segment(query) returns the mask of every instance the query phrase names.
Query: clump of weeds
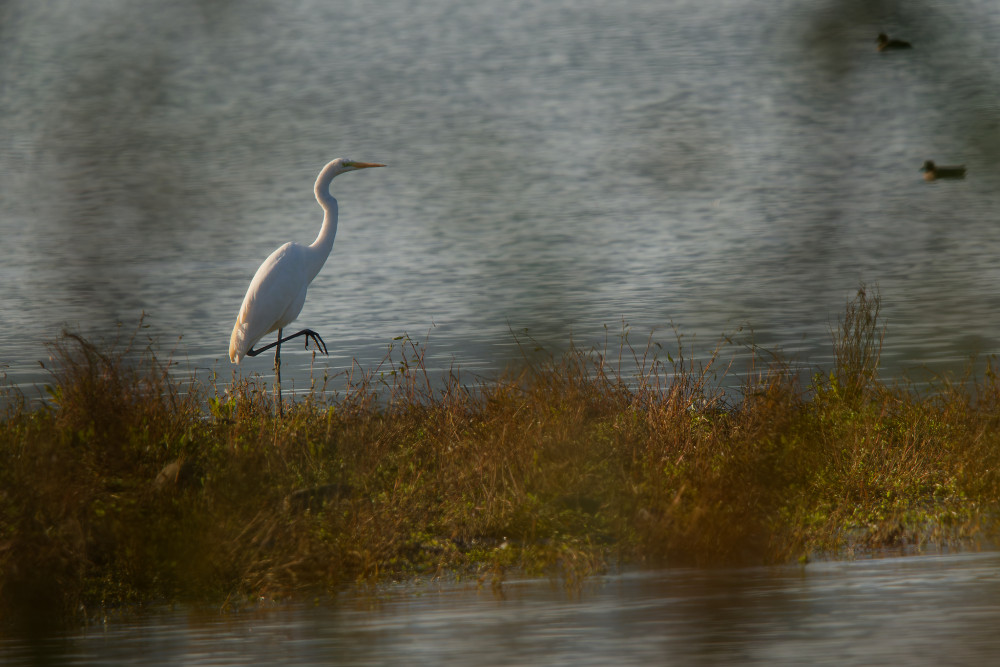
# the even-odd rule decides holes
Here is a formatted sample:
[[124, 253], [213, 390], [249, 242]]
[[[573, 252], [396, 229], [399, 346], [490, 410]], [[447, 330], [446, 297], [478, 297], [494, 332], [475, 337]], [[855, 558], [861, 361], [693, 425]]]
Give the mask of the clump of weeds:
[[893, 548], [919, 550], [935, 545], [976, 543], [994, 535], [1000, 488], [1000, 384], [993, 358], [982, 373], [922, 390], [878, 379], [884, 326], [877, 291], [861, 286], [833, 332], [835, 367], [810, 379], [758, 348], [738, 390], [722, 390], [731, 368], [716, 353], [700, 363], [685, 357], [680, 335], [672, 354], [650, 341], [636, 350], [624, 325], [618, 344], [553, 356], [526, 352], [522, 366], [496, 379], [465, 382], [455, 369], [441, 381], [426, 372], [423, 346], [405, 336], [393, 341], [383, 363], [326, 379], [279, 414], [273, 393], [258, 379], [179, 381], [171, 358], [162, 361], [142, 331], [98, 344], [70, 331], [50, 346], [47, 400], [32, 405], [8, 385], [0, 435], [0, 625], [75, 622], [119, 607], [171, 601], [237, 606], [253, 601], [335, 591], [346, 583], [447, 576], [501, 589], [508, 572], [554, 577], [570, 587], [611, 567], [772, 563]]

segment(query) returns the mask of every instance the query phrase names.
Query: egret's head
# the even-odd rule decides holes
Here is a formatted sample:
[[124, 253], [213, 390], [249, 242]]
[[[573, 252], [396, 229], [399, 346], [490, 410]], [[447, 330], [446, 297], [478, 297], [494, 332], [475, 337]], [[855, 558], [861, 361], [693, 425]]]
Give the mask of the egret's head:
[[375, 167], [383, 167], [387, 165], [379, 163], [373, 163], [361, 162], [346, 158], [337, 158], [324, 166], [317, 179], [315, 186], [315, 192], [318, 200], [322, 201], [330, 197], [328, 188], [332, 179], [338, 175], [345, 172]]
[[375, 167], [383, 167], [387, 165], [379, 163], [362, 162], [346, 158], [339, 158], [332, 161], [325, 167], [323, 171], [329, 171], [334, 175], [350, 171]]

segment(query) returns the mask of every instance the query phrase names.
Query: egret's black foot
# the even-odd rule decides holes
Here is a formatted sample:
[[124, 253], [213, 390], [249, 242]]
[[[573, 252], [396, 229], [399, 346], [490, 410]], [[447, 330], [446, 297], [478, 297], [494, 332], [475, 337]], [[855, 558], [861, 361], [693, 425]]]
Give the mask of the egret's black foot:
[[324, 342], [318, 333], [310, 329], [306, 329], [299, 333], [305, 338], [305, 349], [308, 350], [309, 341], [312, 339], [323, 354], [328, 356], [328, 352]]

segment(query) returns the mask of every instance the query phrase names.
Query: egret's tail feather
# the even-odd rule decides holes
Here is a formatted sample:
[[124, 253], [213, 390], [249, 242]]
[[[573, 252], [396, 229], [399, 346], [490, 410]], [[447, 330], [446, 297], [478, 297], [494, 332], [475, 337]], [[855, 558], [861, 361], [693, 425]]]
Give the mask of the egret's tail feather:
[[239, 364], [242, 359], [246, 354], [246, 351], [249, 346], [246, 345], [246, 323], [238, 321], [232, 332], [229, 349], [229, 356], [232, 363]]

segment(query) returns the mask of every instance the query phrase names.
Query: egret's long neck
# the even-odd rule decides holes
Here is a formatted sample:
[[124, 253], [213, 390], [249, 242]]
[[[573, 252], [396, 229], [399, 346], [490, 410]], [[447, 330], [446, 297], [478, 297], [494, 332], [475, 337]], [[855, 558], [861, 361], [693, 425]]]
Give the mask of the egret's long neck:
[[338, 225], [338, 204], [335, 198], [330, 194], [329, 187], [334, 176], [338, 173], [335, 169], [329, 167], [321, 172], [315, 184], [315, 195], [318, 202], [324, 210], [324, 220], [317, 239], [308, 247], [311, 251], [310, 281], [317, 275], [331, 252]]

